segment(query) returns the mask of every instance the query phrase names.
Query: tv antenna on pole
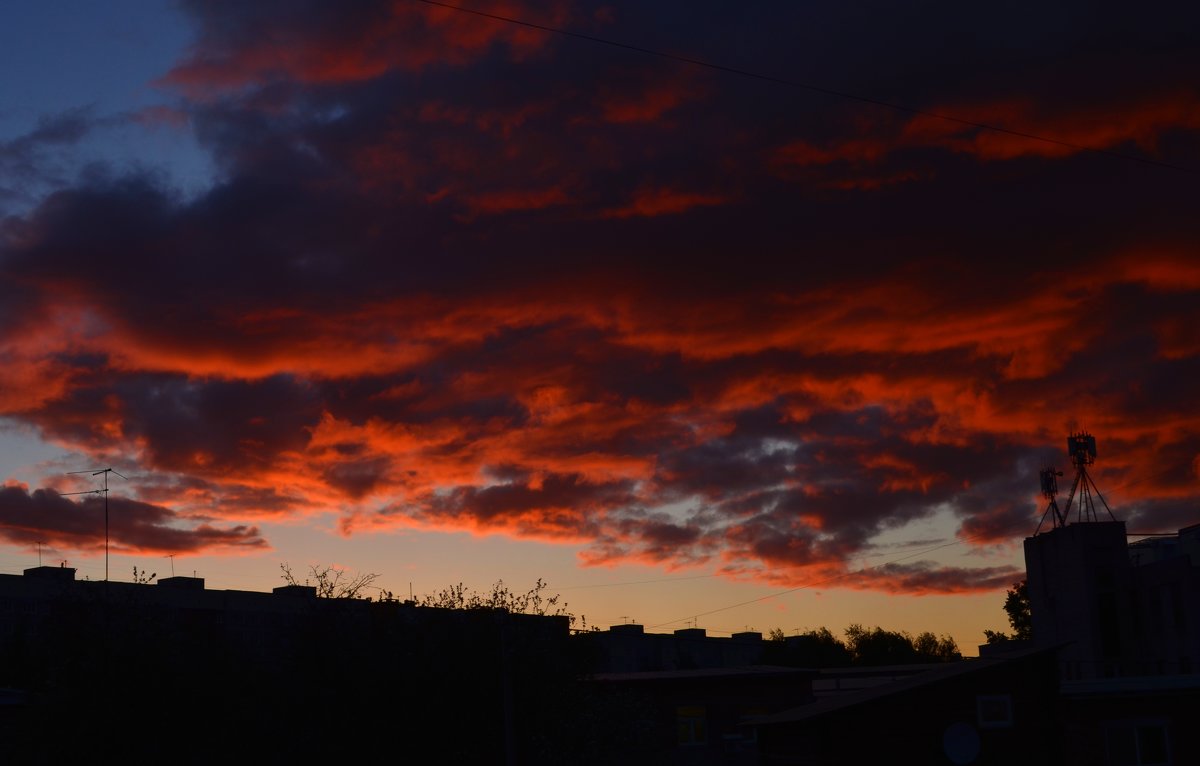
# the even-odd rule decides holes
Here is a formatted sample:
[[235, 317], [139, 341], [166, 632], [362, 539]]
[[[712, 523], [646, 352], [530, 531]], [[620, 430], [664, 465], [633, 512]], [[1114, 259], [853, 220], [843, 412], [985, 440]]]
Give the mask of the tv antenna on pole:
[[1093, 495], [1098, 498], [1112, 521], [1116, 520], [1089, 474], [1087, 467], [1094, 464], [1097, 454], [1095, 437], [1084, 431], [1070, 434], [1068, 441], [1068, 452], [1077, 472], [1066, 502], [1066, 511], [1063, 515], [1064, 521], [1070, 515], [1073, 500], [1077, 492], [1079, 496], [1077, 516], [1077, 521], [1100, 521], [1093, 499]]
[[1053, 468], [1045, 468], [1040, 473], [1041, 488], [1043, 496], [1048, 499], [1048, 505], [1034, 534], [1036, 536], [1047, 516], [1052, 513], [1052, 528], [1058, 528], [1066, 525], [1066, 517], [1059, 508], [1056, 499], [1058, 491], [1057, 480], [1063, 473]]
[[71, 474], [80, 474], [89, 473], [93, 476], [103, 475], [104, 488], [83, 492], [61, 493], [63, 495], [103, 494], [104, 500], [105, 522], [105, 582], [109, 580], [109, 537], [108, 474], [112, 473], [123, 479], [129, 479], [110, 467], [102, 469], [67, 472]]

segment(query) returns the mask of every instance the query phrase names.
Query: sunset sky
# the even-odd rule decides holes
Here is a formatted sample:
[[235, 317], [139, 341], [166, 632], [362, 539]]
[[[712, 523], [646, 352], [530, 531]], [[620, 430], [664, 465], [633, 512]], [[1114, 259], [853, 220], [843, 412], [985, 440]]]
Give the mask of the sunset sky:
[[664, 632], [694, 621], [711, 632], [867, 625], [952, 634], [970, 655], [986, 628], [1004, 628], [1003, 589], [1024, 576], [1020, 546], [1044, 511], [1037, 471], [1050, 464], [1069, 473], [1066, 434], [1086, 427], [1100, 442], [1095, 479], [1115, 513], [1135, 531], [1169, 531], [1200, 521], [1200, 89], [1199, 6], [849, 2], [735, 3], [462, 1], [469, 8], [574, 33], [575, 37], [410, 0], [387, 2], [11, 2], [0, 10], [0, 573], [66, 560], [93, 580], [104, 577], [103, 511], [97, 496], [58, 496], [99, 486], [69, 472], [111, 465], [130, 480], [111, 479], [112, 578], [130, 580], [133, 569], [204, 576], [209, 587], [266, 590], [281, 584], [279, 565], [334, 564], [379, 574], [383, 588], [420, 595], [460, 581], [483, 590], [499, 578], [522, 590], [541, 577], [592, 624], [635, 620]]

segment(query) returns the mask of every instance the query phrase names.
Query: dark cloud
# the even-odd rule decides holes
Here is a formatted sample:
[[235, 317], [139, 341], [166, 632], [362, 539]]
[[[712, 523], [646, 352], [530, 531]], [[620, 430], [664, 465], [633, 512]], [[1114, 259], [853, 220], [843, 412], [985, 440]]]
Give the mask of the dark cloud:
[[45, 190], [68, 183], [73, 174], [62, 160], [61, 152], [72, 147], [91, 132], [98, 122], [90, 107], [80, 107], [40, 118], [34, 128], [23, 134], [0, 142], [0, 222], [10, 206], [32, 204]]
[[[60, 548], [94, 550], [103, 548], [105, 537], [105, 503], [100, 497], [87, 496], [78, 501], [68, 499], [51, 490], [37, 490], [31, 493], [26, 488], [9, 485], [0, 488], [0, 536], [10, 543], [28, 546], [39, 542]], [[168, 508], [119, 497], [108, 499], [110, 543], [116, 550], [146, 553], [216, 552], [250, 548], [265, 548], [267, 544], [255, 527], [242, 525], [219, 527], [204, 523], [180, 526], [181, 519]]]
[[[1159, 534], [1164, 533], [1173, 533], [1185, 527], [1191, 526], [1197, 523], [1197, 504], [1193, 498], [1150, 500], [1137, 503], [1130, 508], [1122, 509], [1121, 520], [1125, 520], [1130, 532]], [[1098, 509], [1103, 518], [1107, 518], [1103, 510]]]
[[988, 591], [1008, 587], [1023, 578], [1022, 570], [1011, 566], [966, 568], [938, 565], [924, 560], [912, 563], [890, 563], [851, 574], [842, 582], [851, 587], [917, 595], [935, 593], [939, 594]]
[[54, 115], [42, 117], [33, 129], [24, 134], [0, 143], [0, 166], [8, 173], [30, 176], [38, 176], [41, 166], [40, 152], [49, 147], [72, 145], [87, 135], [95, 123], [91, 108], [81, 107]]
[[458, 522], [470, 526], [493, 526], [535, 536], [544, 535], [550, 537], [587, 535], [593, 519], [602, 515], [605, 509], [624, 507], [633, 501], [628, 482], [591, 483], [576, 475], [553, 475], [535, 477], [526, 482], [495, 484], [483, 487], [461, 486], [425, 499], [419, 516], [434, 523], [441, 521]]

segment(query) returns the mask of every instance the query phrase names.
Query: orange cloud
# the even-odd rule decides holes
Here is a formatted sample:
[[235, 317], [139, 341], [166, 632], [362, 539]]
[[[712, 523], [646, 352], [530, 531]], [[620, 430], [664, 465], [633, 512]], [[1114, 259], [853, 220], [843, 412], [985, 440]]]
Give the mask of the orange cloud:
[[[196, 45], [163, 80], [182, 100], [121, 118], [124, 129], [185, 122], [221, 173], [211, 187], [182, 197], [147, 173], [88, 172], [69, 182], [51, 157], [109, 121], [68, 114], [0, 145], [1, 203], [30, 198], [0, 223], [0, 420], [104, 463], [146, 468], [129, 486], [145, 524], [132, 546], [186, 545], [237, 551], [257, 544], [251, 523], [337, 515], [347, 535], [406, 525], [572, 542], [586, 563], [642, 562], [668, 568], [712, 564], [726, 577], [794, 585], [824, 578], [851, 587], [931, 593], [1007, 586], [1008, 571], [916, 565], [860, 572], [855, 563], [906, 527], [954, 518], [960, 539], [984, 553], [1028, 531], [1040, 467], [1061, 460], [1061, 434], [1082, 425], [1102, 436], [1098, 481], [1140, 526], [1191, 521], [1200, 428], [1189, 383], [1198, 376], [1200, 281], [1185, 182], [1172, 174], [1140, 186], [1074, 156], [1078, 150], [928, 117], [768, 94], [778, 86], [634, 57], [620, 61], [581, 41], [406, 0], [306, 5], [282, 15], [260, 4], [190, 2]], [[1157, 46], [1101, 93], [1055, 103], [1041, 96], [1071, 74], [1050, 71], [1019, 99], [997, 95], [988, 57], [964, 57], [948, 81], [929, 76], [928, 63], [890, 56], [896, 77], [933, 110], [1119, 152], [1184, 154], [1195, 148], [1194, 83], [1169, 84], [1191, 54]], [[641, 22], [667, 18], [655, 5], [593, 14], [504, 0], [474, 8], [634, 40]], [[755, 32], [752, 16], [721, 17], [721, 28], [702, 29], [700, 13], [686, 40], [700, 54]], [[908, 31], [949, 40], [942, 16]], [[94, 545], [94, 528], [74, 537], [49, 523], [54, 539]], [[976, 25], [971, 45], [1012, 43]], [[1035, 66], [1067, 59], [1057, 50], [1029, 50]], [[1129, 89], [1153, 68], [1161, 91]], [[22, 489], [12, 507], [41, 502]], [[937, 93], [981, 94], [975, 103]], [[780, 10], [780, 29], [801, 20]], [[1070, 62], [1084, 72], [1098, 54]], [[89, 508], [61, 506], [74, 519]]]

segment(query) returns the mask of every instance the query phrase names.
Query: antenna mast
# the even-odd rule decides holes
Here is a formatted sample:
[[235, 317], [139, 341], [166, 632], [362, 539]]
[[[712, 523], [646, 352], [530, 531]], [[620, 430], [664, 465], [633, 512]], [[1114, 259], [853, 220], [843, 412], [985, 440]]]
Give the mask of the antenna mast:
[[1116, 520], [1088, 472], [1088, 466], [1094, 464], [1097, 454], [1095, 437], [1084, 431], [1070, 434], [1068, 441], [1068, 452], [1076, 470], [1076, 474], [1066, 504], [1064, 520], [1070, 516], [1074, 497], [1078, 492], [1077, 522], [1101, 520], [1094, 504], [1093, 496], [1100, 501], [1112, 521]]
[[93, 476], [102, 475], [104, 484], [102, 489], [81, 492], [61, 493], [63, 495], [103, 494], [104, 500], [105, 522], [105, 581], [109, 581], [109, 535], [108, 474], [112, 473], [123, 479], [129, 479], [110, 467], [102, 469], [67, 472], [71, 474], [80, 474], [89, 473]]
[[1066, 517], [1059, 508], [1056, 499], [1058, 492], [1057, 477], [1064, 475], [1052, 467], [1047, 467], [1040, 472], [1041, 487], [1043, 496], [1048, 500], [1048, 505], [1034, 534], [1036, 536], [1047, 516], [1052, 513], [1052, 528], [1058, 528], [1066, 525]]

